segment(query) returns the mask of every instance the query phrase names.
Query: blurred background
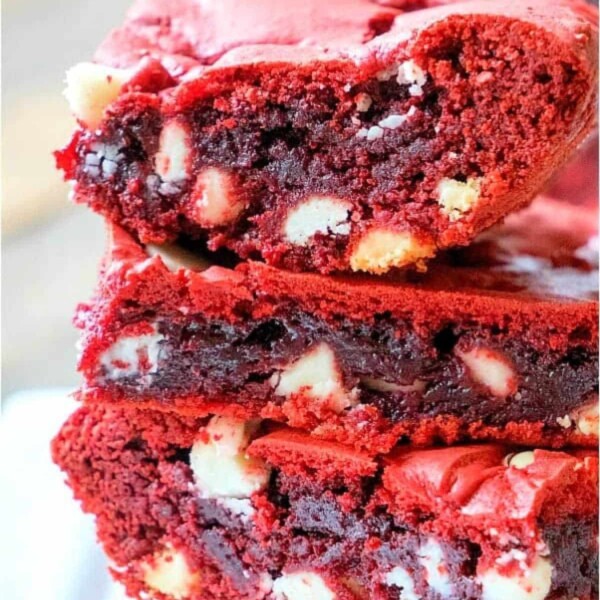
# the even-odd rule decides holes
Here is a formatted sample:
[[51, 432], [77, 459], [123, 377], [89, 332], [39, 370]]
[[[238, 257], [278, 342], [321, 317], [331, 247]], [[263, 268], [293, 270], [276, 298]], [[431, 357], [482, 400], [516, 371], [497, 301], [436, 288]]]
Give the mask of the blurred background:
[[2, 177], [3, 187], [2, 210], [2, 395], [5, 400], [15, 390], [45, 386], [76, 386], [74, 343], [78, 335], [70, 323], [75, 305], [89, 296], [94, 284], [97, 265], [104, 239], [101, 220], [82, 207], [71, 204], [67, 199], [68, 187], [54, 168], [52, 152], [66, 143], [73, 126], [62, 91], [65, 70], [77, 62], [89, 59], [98, 43], [109, 30], [121, 21], [130, 1], [123, 0], [3, 0], [2, 5], [2, 76], [3, 92], [2, 115]]
[[120, 22], [130, 2], [126, 0], [3, 0], [2, 5], [2, 321], [2, 412], [0, 422], [0, 594], [1, 600], [124, 600], [124, 593], [109, 580], [106, 560], [96, 544], [92, 518], [79, 511], [58, 470], [50, 461], [49, 442], [75, 405], [68, 393], [77, 385], [75, 342], [78, 336], [70, 321], [77, 303], [88, 298], [94, 286], [98, 261], [105, 241], [100, 218], [67, 201], [68, 188], [54, 168], [52, 152], [66, 143], [74, 125], [61, 94], [65, 70], [76, 62], [88, 59], [106, 32]]

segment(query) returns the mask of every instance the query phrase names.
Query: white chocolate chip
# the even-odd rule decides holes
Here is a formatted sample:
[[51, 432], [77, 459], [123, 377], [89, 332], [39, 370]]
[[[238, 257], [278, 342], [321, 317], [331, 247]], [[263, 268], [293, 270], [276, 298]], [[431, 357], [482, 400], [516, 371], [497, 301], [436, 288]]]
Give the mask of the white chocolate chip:
[[273, 584], [273, 580], [271, 576], [268, 572], [265, 572], [260, 575], [258, 590], [260, 595], [258, 599], [263, 598], [269, 594], [272, 590]]
[[450, 221], [456, 221], [460, 219], [476, 205], [480, 197], [481, 189], [481, 178], [468, 178], [466, 182], [462, 182], [457, 180], [447, 178], [443, 178], [440, 182], [437, 188], [438, 203], [440, 204], [442, 213], [446, 215]]
[[388, 586], [395, 586], [401, 589], [400, 600], [420, 600], [421, 596], [415, 592], [415, 587], [413, 579], [411, 576], [403, 567], [397, 566], [387, 573], [385, 577], [385, 584]]
[[352, 207], [350, 203], [337, 198], [312, 196], [299, 204], [291, 210], [284, 224], [284, 233], [286, 240], [295, 245], [306, 246], [311, 238], [318, 233], [337, 235], [348, 235], [350, 231], [349, 215]]
[[398, 128], [404, 124], [410, 117], [417, 113], [417, 109], [413, 106], [411, 106], [407, 113], [402, 115], [398, 114], [393, 114], [379, 121], [378, 126], [384, 129], [389, 129], [393, 130]]
[[307, 571], [285, 574], [275, 580], [273, 584], [273, 593], [276, 600], [335, 600], [336, 595], [327, 585], [324, 579], [314, 572]]
[[598, 403], [597, 401], [593, 404], [581, 409], [575, 413], [574, 419], [579, 432], [585, 435], [593, 435], [598, 436], [599, 432], [599, 414]]
[[156, 325], [154, 325], [154, 332], [135, 336], [124, 335], [118, 339], [106, 350], [100, 356], [100, 364], [105, 370], [106, 377], [111, 380], [140, 375], [155, 373], [158, 369], [159, 359], [164, 357], [165, 351], [162, 345], [165, 337], [158, 333]]
[[426, 572], [426, 580], [429, 586], [443, 598], [450, 597], [454, 591], [444, 559], [444, 554], [441, 546], [435, 539], [429, 538], [426, 543], [422, 545], [417, 552], [418, 559], [420, 563], [424, 568]]
[[236, 197], [231, 176], [217, 168], [206, 168], [198, 177], [192, 195], [194, 206], [193, 210], [195, 220], [203, 226], [214, 226], [225, 225], [236, 219], [243, 209], [243, 205]]
[[66, 72], [66, 89], [63, 91], [73, 115], [89, 129], [96, 129], [102, 121], [105, 108], [118, 97], [123, 86], [131, 76], [130, 70], [118, 69], [94, 63], [79, 63]]
[[369, 141], [374, 141], [374, 140], [382, 138], [384, 134], [384, 129], [376, 125], [368, 128], [364, 128], [360, 129], [357, 133], [357, 137], [361, 138], [365, 138]]
[[164, 594], [176, 600], [182, 600], [190, 595], [192, 588], [198, 580], [198, 576], [192, 573], [183, 554], [177, 551], [168, 545], [162, 552], [157, 555], [150, 561], [141, 564], [141, 567], [145, 584], [154, 591]]
[[498, 557], [495, 562], [502, 566], [510, 564], [514, 562], [519, 564], [522, 571], [525, 571], [527, 568], [527, 555], [524, 551], [517, 548], [513, 548]]
[[562, 417], [558, 417], [556, 418], [556, 422], [563, 428], [567, 429], [571, 428], [572, 424], [572, 421], [569, 415], [565, 415]]
[[205, 498], [248, 498], [267, 484], [270, 471], [263, 461], [248, 456], [245, 451], [249, 442], [252, 425], [227, 417], [213, 417], [191, 449], [190, 462], [197, 488]]
[[409, 85], [409, 94], [412, 96], [420, 96], [423, 92], [423, 87], [427, 80], [427, 75], [413, 60], [409, 60], [400, 64], [398, 68], [397, 82], [401, 85]]
[[176, 121], [171, 121], [164, 126], [161, 133], [159, 143], [159, 149], [155, 157], [155, 170], [164, 182], [176, 182], [184, 180], [188, 177], [189, 171], [190, 153], [190, 148], [187, 129], [184, 125]]
[[278, 395], [289, 397], [302, 391], [308, 396], [328, 403], [329, 407], [337, 413], [355, 404], [353, 392], [348, 393], [344, 388], [342, 378], [336, 363], [335, 355], [327, 344], [321, 343], [310, 350], [293, 363], [285, 368], [281, 373], [275, 373], [271, 379], [271, 383], [274, 387], [274, 392]]
[[516, 392], [517, 386], [517, 377], [515, 372], [505, 356], [494, 350], [482, 347], [477, 347], [465, 352], [457, 352], [458, 356], [465, 364], [471, 376], [475, 381], [488, 389], [490, 393], [499, 398], [504, 398]]
[[350, 258], [350, 265], [353, 271], [363, 271], [380, 274], [385, 272], [394, 267], [400, 267], [415, 263], [420, 263], [423, 259], [433, 256], [435, 252], [435, 245], [421, 240], [409, 232], [398, 232], [382, 229], [372, 229], [361, 238]]
[[536, 557], [535, 561], [528, 569], [509, 575], [502, 574], [497, 570], [492, 568], [478, 574], [477, 578], [482, 587], [482, 600], [545, 600], [551, 588], [552, 578], [552, 565], [546, 558]]
[[518, 469], [524, 469], [533, 464], [535, 460], [535, 456], [533, 451], [524, 451], [519, 453], [508, 455], [505, 459], [505, 463], [510, 467]]
[[240, 517], [242, 521], [246, 522], [254, 515], [255, 511], [249, 498], [218, 498], [217, 503], [221, 506], [229, 511], [234, 515]]
[[389, 115], [389, 116], [381, 120], [378, 124], [381, 128], [385, 129], [387, 128], [391, 129], [395, 129], [401, 126], [406, 120], [406, 116], [402, 115]]
[[99, 142], [95, 142], [90, 145], [90, 152], [86, 154], [84, 161], [84, 170], [89, 174], [95, 177], [102, 175], [108, 177], [116, 173], [119, 167], [119, 163], [124, 159], [124, 154], [121, 152], [122, 148], [112, 144], [107, 144]]
[[365, 93], [360, 93], [355, 97], [356, 107], [357, 112], [364, 112], [368, 111], [372, 104], [372, 97]]
[[413, 383], [404, 385], [386, 381], [382, 379], [367, 377], [361, 378], [361, 382], [366, 388], [382, 392], [401, 392], [405, 393], [416, 392], [422, 392], [425, 388], [425, 382], [418, 379], [414, 380]]
[[187, 269], [198, 272], [208, 269], [212, 265], [209, 261], [175, 244], [170, 244], [158, 245], [150, 244], [146, 246], [146, 252], [150, 257], [159, 256], [169, 271], [176, 272], [182, 269]]

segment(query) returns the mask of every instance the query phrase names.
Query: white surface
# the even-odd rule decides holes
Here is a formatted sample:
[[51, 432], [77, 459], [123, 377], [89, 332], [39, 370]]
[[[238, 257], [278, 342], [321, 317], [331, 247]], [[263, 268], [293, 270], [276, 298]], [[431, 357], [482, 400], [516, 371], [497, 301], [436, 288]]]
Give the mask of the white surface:
[[12, 395], [3, 401], [3, 412], [0, 423], [0, 597], [4, 600], [124, 600], [125, 594], [109, 578], [106, 560], [96, 542], [92, 517], [83, 514], [75, 501], [58, 468], [51, 462], [49, 445], [52, 438], [77, 404], [68, 397], [68, 390], [56, 389], [23, 392]]
[[227, 417], [213, 416], [204, 431], [193, 445], [190, 454], [190, 464], [197, 487], [204, 498], [246, 498], [265, 487], [269, 479], [269, 468], [259, 459], [250, 457], [246, 454], [251, 428], [243, 421]]

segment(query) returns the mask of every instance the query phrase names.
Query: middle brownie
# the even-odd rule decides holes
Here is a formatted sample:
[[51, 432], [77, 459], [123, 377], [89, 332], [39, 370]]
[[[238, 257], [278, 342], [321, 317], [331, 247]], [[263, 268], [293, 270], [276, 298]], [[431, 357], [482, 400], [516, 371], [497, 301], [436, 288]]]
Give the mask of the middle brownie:
[[234, 268], [199, 262], [183, 249], [142, 247], [121, 230], [115, 228], [96, 299], [79, 310], [77, 322], [84, 330], [80, 368], [86, 379], [80, 395], [88, 402], [130, 403], [199, 416], [210, 413], [280, 421], [322, 437], [374, 451], [388, 451], [399, 439], [407, 437], [416, 443], [484, 438], [555, 447], [571, 443], [593, 446], [597, 441], [597, 298], [592, 238], [595, 219], [582, 210], [546, 198], [470, 247], [433, 264], [427, 273], [376, 279], [356, 276], [338, 277], [289, 273], [258, 263], [243, 263]]

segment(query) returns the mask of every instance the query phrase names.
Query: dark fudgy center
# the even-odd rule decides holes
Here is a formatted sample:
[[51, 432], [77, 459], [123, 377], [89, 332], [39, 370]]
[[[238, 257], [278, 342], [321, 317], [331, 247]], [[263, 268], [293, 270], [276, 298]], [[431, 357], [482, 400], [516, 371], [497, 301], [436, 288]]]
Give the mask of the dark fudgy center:
[[[333, 324], [311, 314], [292, 309], [270, 319], [233, 324], [212, 320], [208, 322], [200, 317], [158, 321], [158, 330], [164, 336], [157, 370], [149, 376], [133, 376], [111, 381], [99, 373], [103, 385], [133, 398], [150, 394], [165, 403], [176, 397], [198, 394], [217, 401], [223, 392], [234, 402], [263, 405], [269, 401], [282, 402], [273, 393], [272, 376], [292, 363], [318, 344], [325, 343], [333, 350], [346, 390], [359, 389], [359, 402], [377, 406], [383, 415], [393, 421], [446, 414], [498, 426], [511, 421], [542, 421], [553, 427], [560, 427], [555, 418], [569, 414], [585, 403], [596, 389], [597, 358], [583, 347], [574, 347], [565, 354], [549, 350], [541, 351], [495, 331], [485, 330], [476, 334], [451, 323], [439, 331], [420, 337], [406, 324], [381, 313], [372, 323], [355, 323], [340, 315]], [[517, 391], [506, 398], [496, 398], [474, 381], [456, 353], [474, 347], [490, 348], [506, 357], [517, 375]], [[385, 390], [376, 382], [415, 388]]]

